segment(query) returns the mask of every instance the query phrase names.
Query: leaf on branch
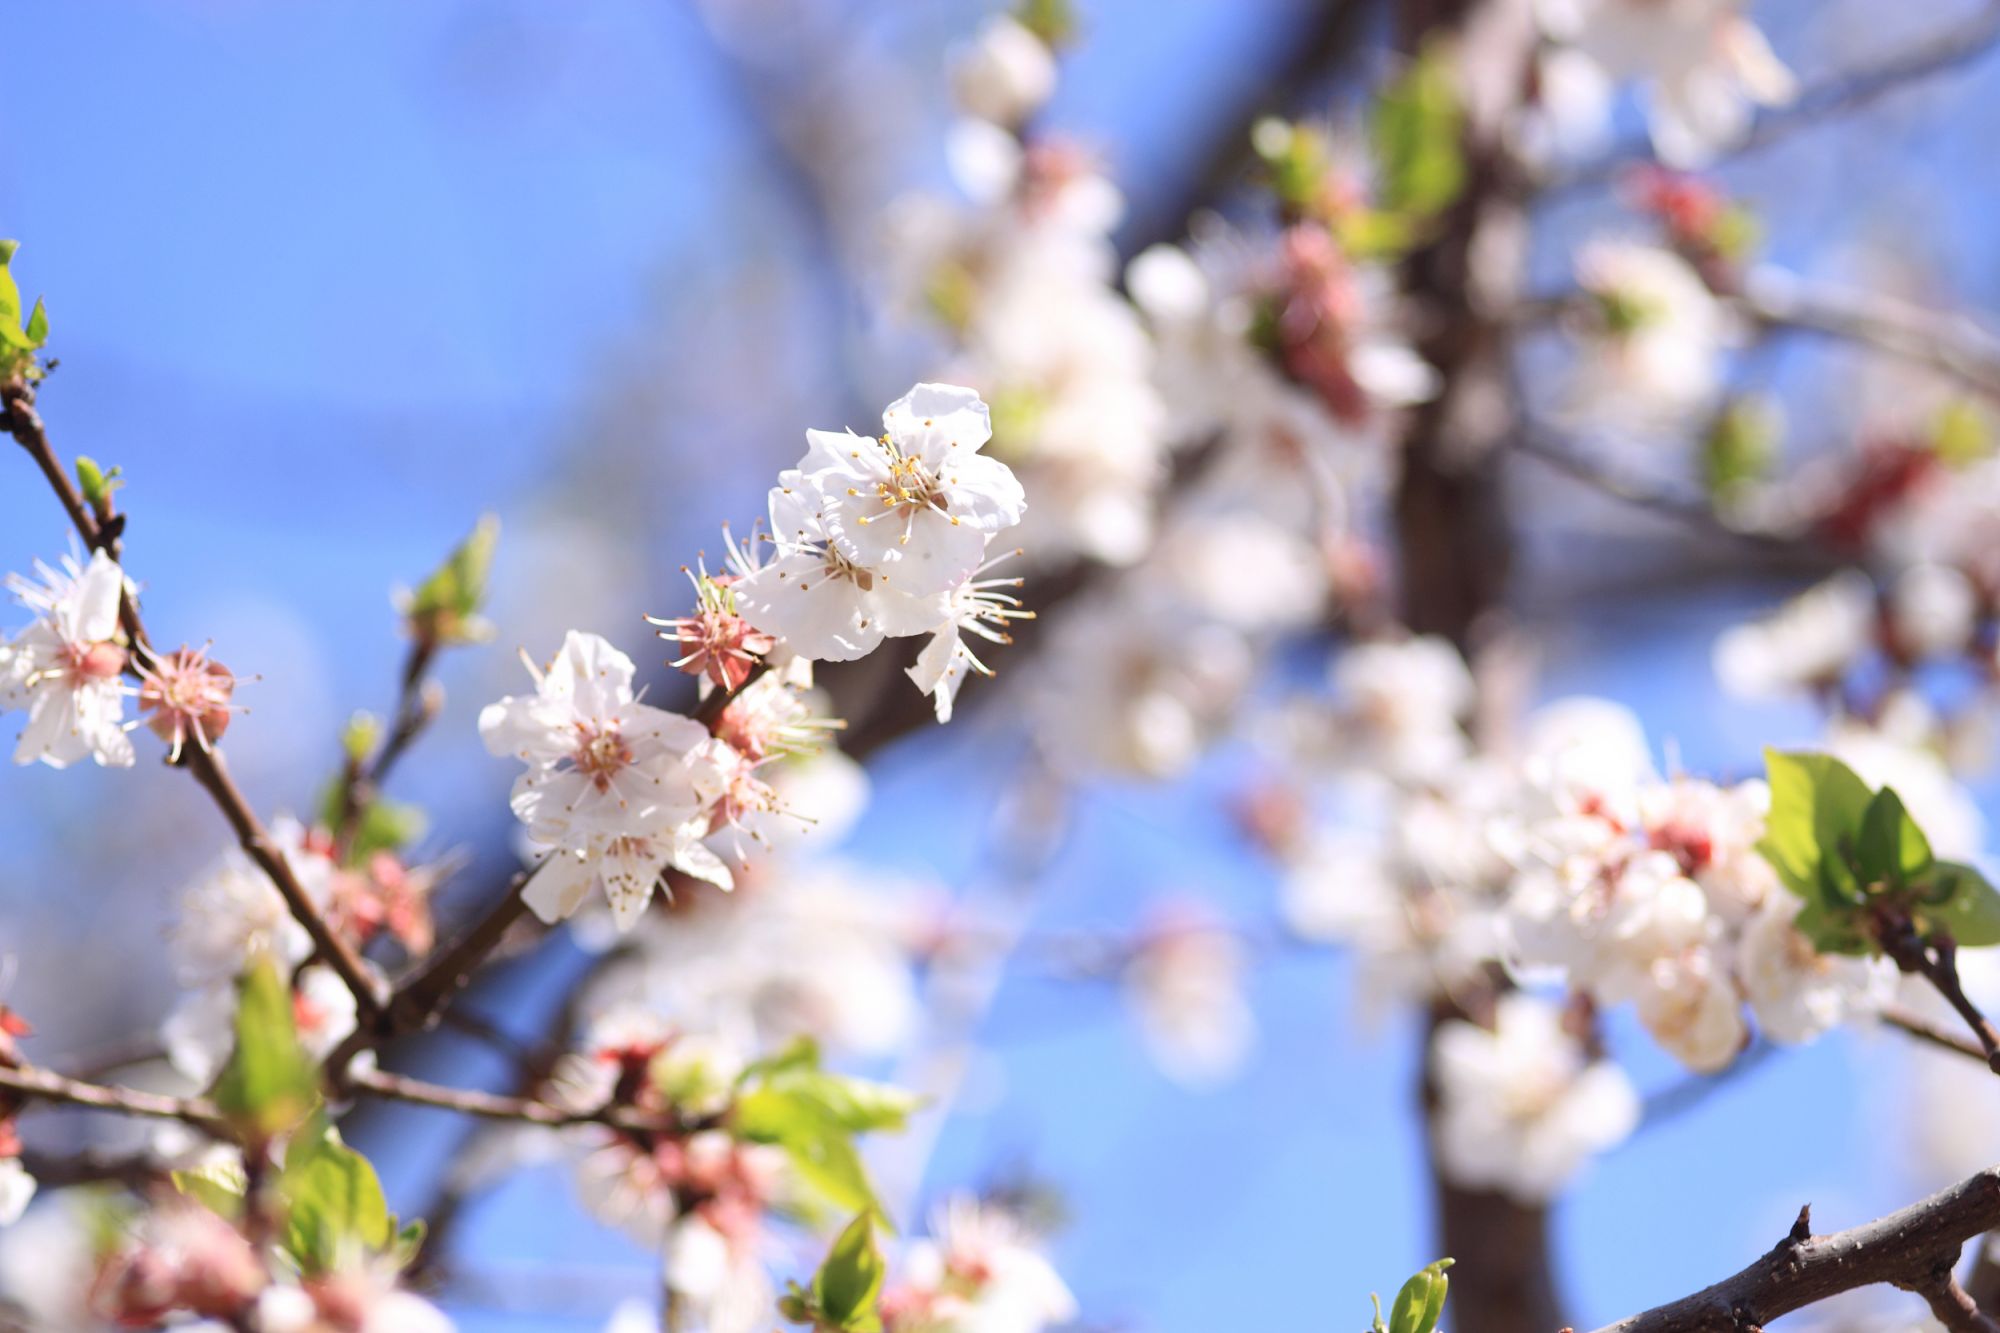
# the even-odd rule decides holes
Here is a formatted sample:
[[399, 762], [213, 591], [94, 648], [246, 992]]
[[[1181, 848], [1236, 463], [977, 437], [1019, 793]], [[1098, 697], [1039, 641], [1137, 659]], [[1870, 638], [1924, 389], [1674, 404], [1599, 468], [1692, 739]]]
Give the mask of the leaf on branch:
[[1841, 849], [1855, 838], [1874, 794], [1848, 766], [1825, 754], [1765, 751], [1771, 798], [1765, 835], [1757, 847], [1788, 888], [1811, 904], [1826, 903], [1830, 892], [1840, 902], [1850, 902], [1859, 898], [1860, 886]]
[[399, 606], [416, 638], [439, 645], [476, 643], [491, 638], [492, 629], [479, 615], [485, 601], [489, 573], [499, 534], [499, 521], [493, 514], [483, 515], [472, 532], [416, 590], [399, 599]]
[[876, 1305], [885, 1278], [885, 1264], [874, 1239], [871, 1213], [857, 1215], [835, 1240], [813, 1280], [812, 1292], [821, 1320], [831, 1327], [855, 1333], [872, 1333], [882, 1327]]
[[285, 1248], [309, 1275], [337, 1267], [344, 1255], [358, 1249], [371, 1253], [388, 1252], [398, 1235], [376, 1172], [362, 1155], [343, 1144], [325, 1119], [318, 1119], [295, 1135], [287, 1149], [278, 1189], [287, 1206], [284, 1239]]
[[1934, 858], [1927, 838], [1907, 812], [1895, 791], [1885, 787], [1874, 794], [1864, 814], [1856, 846], [1856, 857], [1861, 877], [1866, 884], [1886, 883], [1897, 890], [1918, 881], [1932, 866]]
[[94, 509], [101, 509], [113, 493], [124, 485], [119, 467], [115, 466], [106, 471], [91, 457], [78, 455], [75, 466], [82, 498]]
[[911, 1093], [885, 1085], [822, 1070], [817, 1047], [803, 1040], [745, 1070], [731, 1115], [731, 1125], [738, 1138], [782, 1147], [801, 1176], [831, 1207], [844, 1212], [868, 1212], [887, 1226], [891, 1225], [871, 1187], [853, 1139], [861, 1133], [901, 1129], [921, 1100]]
[[1406, 1281], [1394, 1300], [1388, 1326], [1388, 1333], [1433, 1333], [1439, 1323], [1448, 1288], [1447, 1270], [1455, 1261], [1445, 1257], [1430, 1264]]
[[1380, 173], [1380, 202], [1387, 211], [1421, 221], [1434, 217], [1452, 205], [1465, 187], [1466, 171], [1462, 145], [1463, 116], [1456, 85], [1456, 62], [1447, 43], [1434, 40], [1383, 90], [1375, 106], [1369, 129]]
[[1881, 952], [1872, 915], [1887, 905], [1905, 911], [1921, 936], [1948, 933], [1957, 944], [1969, 946], [2000, 944], [2000, 894], [1972, 867], [1936, 860], [1928, 839], [1892, 787], [1872, 792], [1850, 768], [1827, 755], [1766, 752], [1771, 798], [1765, 835], [1757, 847], [1788, 889], [1806, 901], [1795, 924], [1821, 952], [1852, 954]]
[[0, 375], [22, 374], [34, 379], [41, 374], [34, 354], [47, 342], [49, 324], [44, 303], [38, 298], [23, 325], [20, 292], [9, 265], [20, 244], [12, 240], [0, 240]]
[[1702, 468], [1706, 490], [1712, 500], [1725, 500], [1748, 483], [1766, 478], [1776, 460], [1779, 431], [1778, 415], [1768, 403], [1754, 398], [1737, 398], [1719, 415], [1703, 444]]
[[214, 1099], [243, 1142], [254, 1152], [302, 1123], [318, 1101], [319, 1089], [316, 1066], [297, 1041], [292, 994], [273, 961], [260, 955], [242, 979], [235, 1022], [235, 1049], [215, 1088]]
[[1942, 927], [1958, 945], [1973, 947], [2000, 944], [2000, 894], [1976, 868], [1955, 863], [1936, 862], [1931, 888], [1941, 901], [1931, 902], [1928, 895], [1918, 914], [1920, 928], [1931, 934]]
[[177, 1190], [222, 1217], [233, 1222], [241, 1215], [245, 1195], [247, 1191], [247, 1176], [241, 1165], [233, 1162], [218, 1162], [187, 1170], [176, 1170], [171, 1173], [171, 1179]]

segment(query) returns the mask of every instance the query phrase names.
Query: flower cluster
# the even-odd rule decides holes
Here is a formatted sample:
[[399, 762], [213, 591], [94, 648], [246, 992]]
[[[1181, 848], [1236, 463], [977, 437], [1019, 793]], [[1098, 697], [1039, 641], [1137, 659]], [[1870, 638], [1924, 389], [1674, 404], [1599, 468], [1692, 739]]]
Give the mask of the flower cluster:
[[130, 766], [135, 760], [124, 717], [124, 701], [132, 692], [123, 677], [129, 656], [120, 623], [120, 601], [126, 594], [126, 578], [117, 563], [103, 551], [96, 551], [86, 565], [67, 555], [56, 569], [37, 561], [35, 582], [10, 574], [6, 585], [37, 618], [0, 649], [0, 709], [25, 711], [28, 716], [14, 754], [16, 763], [42, 762], [59, 769], [88, 756], [104, 766]]
[[901, 312], [944, 336], [943, 373], [980, 390], [993, 405], [1002, 436], [995, 445], [1035, 498], [1020, 538], [1038, 564], [1080, 557], [1116, 564], [1136, 561], [1153, 540], [1155, 501], [1167, 469], [1167, 417], [1153, 380], [1154, 350], [1132, 307], [1115, 289], [1116, 259], [1110, 236], [1122, 216], [1123, 199], [1081, 146], [1026, 125], [1055, 87], [1056, 63], [1049, 32], [1003, 14], [988, 22], [960, 58], [954, 88], [961, 114], [949, 133], [948, 158], [962, 198], [921, 195], [895, 200], [887, 214], [888, 298]]
[[987, 578], [993, 537], [1020, 521], [1026, 505], [1021, 486], [1005, 465], [979, 452], [991, 437], [988, 409], [972, 390], [922, 383], [888, 408], [878, 437], [808, 430], [808, 453], [770, 490], [768, 546], [730, 542], [727, 572], [693, 574], [698, 607], [692, 616], [655, 620], [664, 637], [689, 650], [673, 663], [723, 695], [711, 726], [645, 703], [634, 688], [635, 664], [600, 636], [572, 631], [546, 670], [529, 665], [536, 692], [505, 698], [482, 711], [479, 728], [490, 752], [518, 758], [526, 767], [515, 785], [511, 808], [546, 855], [527, 887], [526, 902], [546, 922], [569, 918], [600, 887], [622, 932], [635, 926], [667, 870], [729, 889], [735, 876], [712, 842], [744, 859], [743, 837], [764, 838], [759, 825], [781, 809], [767, 766], [813, 746], [836, 723], [814, 717], [807, 698], [813, 662], [858, 659], [893, 637], [930, 636], [908, 673], [946, 721], [968, 673], [991, 673], [966, 638], [1005, 642], [1008, 622], [1028, 615], [1010, 590], [1018, 580]]
[[1856, 1016], [1869, 1014], [1893, 994], [1895, 970], [1881, 961], [1823, 955], [1794, 927], [1801, 900], [1779, 888], [1774, 872], [1758, 851], [1769, 794], [1760, 780], [1728, 788], [1685, 777], [1662, 781], [1644, 771], [1643, 756], [1605, 754], [1580, 737], [1568, 747], [1538, 757], [1528, 774], [1529, 791], [1541, 807], [1505, 833], [1519, 870], [1508, 909], [1516, 956], [1525, 967], [1554, 967], [1571, 986], [1606, 1004], [1630, 1002], [1653, 1037], [1691, 1069], [1709, 1073], [1730, 1064], [1750, 1039], [1746, 1007], [1765, 1037], [1783, 1043], [1805, 1042]]

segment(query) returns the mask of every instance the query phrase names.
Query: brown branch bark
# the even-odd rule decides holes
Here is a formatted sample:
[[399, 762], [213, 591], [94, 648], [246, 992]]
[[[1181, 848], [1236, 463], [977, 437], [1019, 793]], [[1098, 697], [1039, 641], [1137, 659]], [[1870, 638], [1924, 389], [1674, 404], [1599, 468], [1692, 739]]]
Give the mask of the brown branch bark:
[[714, 1120], [658, 1115], [620, 1104], [585, 1110], [566, 1109], [531, 1097], [490, 1093], [479, 1090], [452, 1088], [403, 1075], [374, 1070], [351, 1072], [347, 1081], [352, 1091], [385, 1099], [446, 1110], [478, 1118], [555, 1127], [600, 1124], [634, 1135], [684, 1136], [710, 1126]]
[[1993, 1333], [1996, 1323], [1974, 1306], [1951, 1275], [1965, 1242], [2000, 1224], [2000, 1168], [1991, 1168], [1917, 1203], [1866, 1225], [1823, 1236], [1810, 1235], [1810, 1211], [1802, 1208], [1797, 1225], [1772, 1250], [1736, 1274], [1694, 1294], [1619, 1321], [1599, 1333], [1748, 1333], [1787, 1313], [1861, 1287], [1886, 1283], [1921, 1294], [1947, 1328]]
[[1920, 938], [1907, 920], [1885, 923], [1878, 928], [1882, 948], [1904, 973], [1923, 977], [1958, 1013], [1978, 1041], [1980, 1057], [1995, 1072], [2000, 1074], [2000, 1031], [1965, 993], [1956, 968], [1956, 944], [1950, 935], [1941, 933], [1929, 939]]
[[[1467, 651], [1505, 593], [1509, 545], [1497, 474], [1502, 448], [1522, 428], [1511, 373], [1512, 312], [1521, 300], [1525, 234], [1521, 182], [1505, 141], [1505, 126], [1521, 98], [1535, 45], [1534, 19], [1523, 0], [1401, 0], [1397, 14], [1397, 45], [1412, 55], [1440, 37], [1453, 42], [1465, 115], [1466, 187], [1433, 240], [1403, 263], [1400, 280], [1424, 332], [1415, 349], [1440, 373], [1441, 392], [1412, 413], [1402, 451], [1402, 472], [1393, 503], [1404, 621], [1414, 632], [1442, 634]], [[1547, 1212], [1494, 1192], [1464, 1189], [1446, 1178], [1435, 1156], [1435, 1118], [1439, 1103], [1428, 1056], [1439, 1025], [1466, 1014], [1452, 1000], [1439, 1000], [1425, 1029], [1420, 1096], [1435, 1192], [1437, 1251], [1459, 1260], [1452, 1273], [1454, 1333], [1544, 1333], [1561, 1325]]]
[[[353, 948], [335, 932], [316, 907], [229, 774], [221, 750], [193, 744], [183, 748], [181, 763], [214, 800], [241, 847], [274, 883], [295, 919], [305, 928], [318, 955], [336, 971], [353, 994], [362, 1017], [372, 1019], [383, 1005], [378, 986]], [[102, 525], [83, 500], [56, 455], [36, 408], [34, 387], [17, 377], [0, 384], [0, 423], [39, 467], [84, 543], [92, 550], [102, 549], [116, 558], [124, 523]], [[153, 657], [149, 639], [134, 599], [128, 594], [121, 599], [121, 619], [136, 659], [143, 661]]]
[[218, 1109], [206, 1099], [173, 1097], [129, 1088], [91, 1083], [31, 1067], [0, 1067], [0, 1103], [37, 1102], [102, 1110], [140, 1117], [178, 1120], [219, 1136], [228, 1137], [228, 1129]]

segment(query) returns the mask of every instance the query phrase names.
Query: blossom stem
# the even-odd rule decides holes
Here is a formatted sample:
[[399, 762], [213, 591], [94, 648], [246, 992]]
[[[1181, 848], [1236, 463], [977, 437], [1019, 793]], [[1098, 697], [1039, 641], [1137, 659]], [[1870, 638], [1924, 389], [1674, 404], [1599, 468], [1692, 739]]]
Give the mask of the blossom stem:
[[[354, 949], [331, 929], [227, 771], [220, 749], [213, 746], [189, 746], [182, 751], [181, 762], [219, 807], [243, 850], [275, 884], [293, 917], [305, 928], [319, 957], [335, 970], [354, 996], [361, 1018], [372, 1021], [384, 1006], [378, 987]], [[0, 384], [0, 423], [36, 462], [87, 547], [115, 556], [121, 526], [102, 525], [85, 503], [59, 462], [36, 408], [33, 387], [17, 377]], [[129, 594], [121, 594], [120, 617], [138, 662], [151, 657], [150, 643], [136, 604]]]
[[352, 762], [344, 776], [336, 825], [332, 831], [336, 860], [344, 863], [365, 812], [377, 798], [393, 768], [435, 717], [436, 705], [426, 683], [439, 646], [435, 638], [419, 634], [413, 639], [402, 670], [393, 727], [369, 760]]

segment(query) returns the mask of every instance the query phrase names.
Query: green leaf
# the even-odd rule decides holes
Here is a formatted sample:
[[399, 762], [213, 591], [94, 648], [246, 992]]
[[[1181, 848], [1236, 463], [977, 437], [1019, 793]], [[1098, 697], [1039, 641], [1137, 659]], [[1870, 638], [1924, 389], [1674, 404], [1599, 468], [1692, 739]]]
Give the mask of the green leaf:
[[487, 582], [499, 532], [499, 520], [489, 513], [481, 518], [470, 535], [451, 552], [442, 565], [420, 584], [403, 608], [417, 634], [442, 644], [482, 641], [490, 632], [479, 616], [487, 591]]
[[812, 1282], [812, 1296], [822, 1320], [846, 1331], [880, 1327], [875, 1306], [884, 1280], [885, 1265], [874, 1239], [871, 1213], [859, 1213], [837, 1237]]
[[1977, 869], [1957, 863], [1937, 862], [1933, 867], [1932, 888], [1943, 901], [1933, 904], [1927, 903], [1918, 910], [1925, 933], [1941, 928], [1946, 929], [1960, 946], [1979, 947], [2000, 944], [2000, 895]]
[[1439, 1323], [1448, 1287], [1446, 1271], [1455, 1262], [1448, 1257], [1433, 1263], [1411, 1277], [1398, 1293], [1393, 1303], [1389, 1323], [1389, 1333], [1433, 1333]]
[[1875, 794], [1865, 811], [1856, 844], [1856, 850], [1862, 873], [1869, 884], [1886, 884], [1897, 890], [1916, 881], [1931, 868], [1933, 857], [1928, 840], [1906, 811], [1895, 790], [1885, 787]]
[[288, 1148], [279, 1190], [288, 1205], [284, 1239], [286, 1249], [308, 1273], [327, 1271], [340, 1261], [343, 1250], [358, 1246], [369, 1253], [388, 1251], [397, 1238], [379, 1179], [365, 1157], [344, 1145], [322, 1119], [296, 1134]]
[[1399, 257], [1411, 248], [1419, 238], [1411, 219], [1403, 214], [1367, 208], [1354, 208], [1343, 212], [1334, 220], [1333, 227], [1342, 249], [1356, 260], [1387, 260]]
[[1788, 889], [1810, 902], [1847, 902], [1859, 897], [1859, 887], [1841, 849], [1855, 844], [1873, 793], [1845, 764], [1825, 754], [1765, 751], [1771, 799], [1765, 835], [1757, 847]]
[[25, 326], [24, 333], [29, 345], [37, 350], [46, 343], [49, 331], [49, 324], [44, 301], [38, 297]]
[[1931, 441], [1933, 449], [1940, 461], [1952, 468], [1966, 467], [1991, 455], [1995, 444], [1995, 430], [1992, 418], [1982, 405], [1969, 398], [1954, 398], [1939, 411], [1933, 425]]
[[124, 484], [120, 476], [121, 469], [115, 466], [106, 472], [91, 457], [78, 455], [75, 465], [81, 494], [83, 498], [93, 509], [101, 507], [117, 489]]
[[1725, 499], [1745, 485], [1767, 476], [1777, 457], [1778, 420], [1769, 404], [1750, 397], [1733, 400], [1717, 419], [1703, 444], [1702, 467], [1705, 486], [1711, 499]]
[[318, 1097], [317, 1069], [298, 1042], [295, 1030], [292, 992], [269, 957], [260, 956], [242, 979], [235, 1023], [235, 1049], [214, 1090], [214, 1101], [247, 1145], [262, 1145], [297, 1126], [311, 1111]]
[[1310, 215], [1318, 213], [1333, 166], [1325, 137], [1310, 126], [1296, 124], [1277, 117], [1267, 117], [1252, 127], [1251, 144], [1264, 166], [1273, 193], [1285, 207], [1293, 212]]
[[397, 1227], [390, 1252], [399, 1267], [406, 1267], [416, 1259], [427, 1236], [427, 1223], [422, 1219], [414, 1219]]
[[1384, 89], [1375, 106], [1369, 130], [1380, 172], [1382, 205], [1389, 210], [1425, 220], [1450, 207], [1464, 187], [1466, 172], [1462, 148], [1463, 117], [1456, 87], [1456, 64], [1446, 44], [1433, 41]]
[[795, 1171], [828, 1205], [842, 1212], [870, 1211], [887, 1221], [869, 1182], [849, 1130], [827, 1116], [822, 1107], [810, 1097], [767, 1088], [740, 1096], [731, 1115], [736, 1136], [749, 1141], [778, 1145], [785, 1151]]
[[19, 333], [21, 310], [19, 289], [10, 269], [11, 261], [19, 246], [18, 242], [11, 240], [0, 240], [0, 333], [15, 335]]
[[773, 1055], [748, 1066], [738, 1080], [738, 1094], [731, 1112], [731, 1125], [738, 1138], [782, 1146], [799, 1174], [832, 1207], [843, 1212], [871, 1212], [886, 1227], [892, 1225], [874, 1195], [853, 1140], [861, 1133], [902, 1128], [922, 1099], [887, 1085], [833, 1073], [821, 1068], [818, 1047], [808, 1039], [799, 1039]]
[[[341, 731], [341, 744], [343, 753], [350, 762], [357, 764], [364, 763], [375, 750], [381, 735], [381, 722], [372, 714], [362, 709], [354, 713]], [[336, 806], [341, 795], [337, 786], [331, 793]]]
[[233, 1221], [241, 1214], [244, 1197], [247, 1190], [247, 1176], [240, 1165], [233, 1163], [217, 1163], [190, 1170], [177, 1170], [171, 1173], [171, 1179], [177, 1190], [224, 1218]]
[[1072, 40], [1076, 34], [1077, 20], [1072, 0], [1019, 0], [1013, 13], [1017, 21], [1053, 49], [1058, 49]]

